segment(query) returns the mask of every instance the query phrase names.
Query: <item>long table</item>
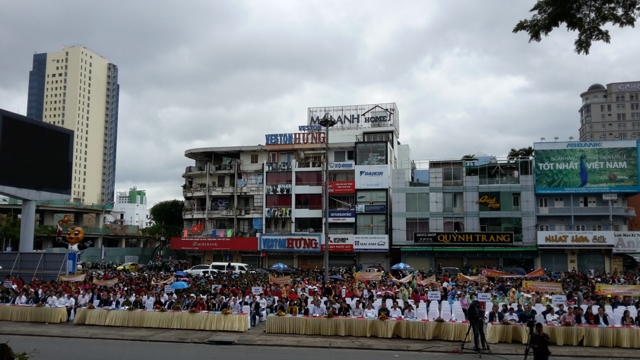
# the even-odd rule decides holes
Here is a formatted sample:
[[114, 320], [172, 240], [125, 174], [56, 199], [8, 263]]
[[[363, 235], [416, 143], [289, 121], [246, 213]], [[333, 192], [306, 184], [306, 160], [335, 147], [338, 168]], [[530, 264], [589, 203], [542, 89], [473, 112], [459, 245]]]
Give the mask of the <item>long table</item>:
[[[630, 327], [618, 327], [578, 326], [567, 327], [565, 326], [544, 326], [543, 331], [549, 335], [551, 343], [561, 346], [565, 345], [576, 346], [582, 340], [584, 346], [597, 347], [611, 347], [634, 348], [640, 348], [640, 328]], [[528, 328], [523, 325], [507, 325], [489, 324], [487, 330], [487, 342], [492, 343], [504, 342], [507, 343], [516, 342], [524, 344], [528, 339]]]
[[175, 329], [205, 330], [212, 331], [231, 331], [242, 332], [247, 331], [249, 323], [248, 315], [244, 314], [240, 314], [236, 315], [232, 314], [226, 315], [221, 314], [199, 313], [177, 312], [164, 312], [115, 310], [93, 309], [88, 309], [84, 308], [78, 310], [74, 320], [74, 324], [98, 325], [103, 326], [138, 327]]
[[[327, 335], [368, 337], [391, 338], [396, 336], [403, 338], [428, 340], [433, 339], [438, 339], [456, 341], [462, 341], [468, 329], [468, 324], [462, 323], [395, 320], [387, 320], [337, 317], [331, 318], [322, 318], [272, 315], [267, 317], [266, 328], [267, 333], [314, 335]], [[468, 336], [467, 341], [471, 340], [472, 336]]]
[[66, 308], [53, 308], [29, 306], [0, 306], [0, 321], [29, 322], [52, 323], [61, 323], [67, 321], [67, 315]]

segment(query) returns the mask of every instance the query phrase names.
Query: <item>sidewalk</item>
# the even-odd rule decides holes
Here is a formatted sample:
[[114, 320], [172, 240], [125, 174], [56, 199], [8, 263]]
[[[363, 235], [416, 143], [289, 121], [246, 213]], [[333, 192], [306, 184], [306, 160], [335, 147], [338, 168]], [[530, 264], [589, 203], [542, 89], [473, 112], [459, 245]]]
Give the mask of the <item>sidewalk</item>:
[[[58, 337], [157, 342], [196, 343], [205, 343], [221, 345], [270, 346], [294, 346], [299, 347], [404, 351], [453, 353], [459, 350], [461, 343], [435, 340], [386, 339], [359, 337], [313, 336], [274, 334], [264, 333], [266, 324], [262, 323], [257, 327], [243, 333], [227, 332], [215, 332], [191, 330], [178, 330], [143, 328], [132, 328], [63, 324], [26, 323], [2, 321], [0, 325], [0, 334], [9, 335]], [[576, 347], [568, 346], [551, 346], [552, 358], [563, 357], [615, 358], [640, 359], [640, 349]], [[493, 355], [523, 356], [525, 346], [521, 344], [500, 344], [490, 345]], [[468, 342], [464, 349], [469, 349], [473, 346]]]

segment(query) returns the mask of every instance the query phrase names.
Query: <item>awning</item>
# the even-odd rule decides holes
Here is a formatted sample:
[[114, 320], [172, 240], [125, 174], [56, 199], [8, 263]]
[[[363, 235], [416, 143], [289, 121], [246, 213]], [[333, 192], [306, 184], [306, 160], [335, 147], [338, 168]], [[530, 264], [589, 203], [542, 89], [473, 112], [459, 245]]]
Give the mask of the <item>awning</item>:
[[404, 247], [400, 249], [403, 252], [424, 252], [428, 251], [441, 252], [521, 252], [538, 251], [537, 247]]

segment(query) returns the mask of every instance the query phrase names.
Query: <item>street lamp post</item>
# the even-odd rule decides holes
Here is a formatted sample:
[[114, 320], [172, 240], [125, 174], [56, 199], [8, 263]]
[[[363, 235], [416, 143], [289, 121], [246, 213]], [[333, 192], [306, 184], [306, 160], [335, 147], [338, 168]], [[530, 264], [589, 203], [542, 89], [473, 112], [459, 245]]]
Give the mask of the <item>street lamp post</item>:
[[337, 122], [327, 111], [324, 116], [318, 123], [321, 126], [325, 128], [325, 156], [323, 176], [324, 178], [324, 196], [323, 200], [324, 210], [324, 228], [323, 226], [325, 248], [324, 251], [324, 279], [327, 284], [329, 281], [329, 243], [328, 239], [329, 225], [328, 221], [329, 215], [329, 208], [328, 204], [329, 198], [328, 192], [329, 174], [328, 172], [329, 168], [329, 128], [335, 126]]

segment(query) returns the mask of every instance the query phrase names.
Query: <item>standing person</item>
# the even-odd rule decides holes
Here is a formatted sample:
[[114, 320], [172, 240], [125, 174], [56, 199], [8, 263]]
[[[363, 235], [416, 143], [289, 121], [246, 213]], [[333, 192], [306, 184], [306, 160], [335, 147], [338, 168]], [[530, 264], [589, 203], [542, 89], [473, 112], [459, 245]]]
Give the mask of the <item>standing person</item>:
[[534, 356], [534, 360], [548, 360], [551, 353], [549, 350], [550, 340], [549, 335], [543, 332], [543, 323], [537, 323], [535, 327], [535, 331], [532, 335], [531, 340], [531, 346], [533, 350]]
[[[481, 311], [477, 300], [474, 300], [471, 304], [468, 310], [468, 319], [474, 333], [474, 350], [480, 352], [480, 345], [482, 345], [482, 349], [486, 349], [486, 344], [484, 340], [485, 339], [484, 332], [484, 315]], [[482, 344], [479, 343], [482, 338]]]

